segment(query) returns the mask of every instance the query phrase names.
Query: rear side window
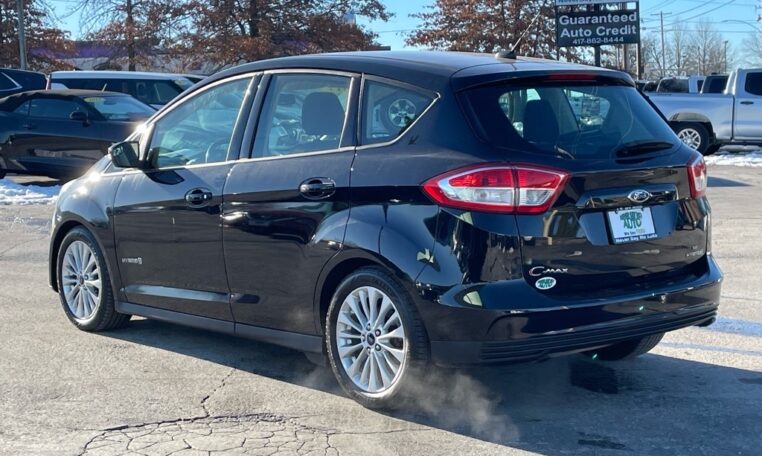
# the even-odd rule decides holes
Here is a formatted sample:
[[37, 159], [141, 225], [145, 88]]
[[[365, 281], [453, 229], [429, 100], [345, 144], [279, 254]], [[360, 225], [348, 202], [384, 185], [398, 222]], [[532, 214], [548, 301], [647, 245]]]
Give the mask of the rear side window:
[[320, 74], [283, 74], [273, 76], [264, 102], [257, 129], [252, 157], [257, 158], [278, 156], [336, 149], [339, 147], [345, 121], [349, 94], [350, 77]]
[[72, 112], [81, 111], [81, 106], [72, 101], [60, 99], [36, 99], [31, 101], [29, 116], [56, 119], [69, 119]]
[[745, 87], [745, 91], [753, 95], [762, 96], [762, 73], [756, 72], [758, 73], [748, 73], [746, 76]]
[[392, 140], [400, 135], [420, 116], [433, 101], [432, 97], [419, 92], [397, 86], [370, 80], [365, 83], [363, 97], [363, 105], [362, 127], [363, 133], [362, 144], [371, 144], [384, 142]]
[[590, 84], [571, 85], [555, 84], [533, 85], [499, 85], [469, 90], [464, 94], [468, 110], [487, 141], [499, 147], [526, 152], [532, 152], [577, 159], [593, 159], [612, 158], [622, 146], [643, 142], [661, 141], [677, 144], [674, 133], [645, 100], [635, 88], [627, 86]]

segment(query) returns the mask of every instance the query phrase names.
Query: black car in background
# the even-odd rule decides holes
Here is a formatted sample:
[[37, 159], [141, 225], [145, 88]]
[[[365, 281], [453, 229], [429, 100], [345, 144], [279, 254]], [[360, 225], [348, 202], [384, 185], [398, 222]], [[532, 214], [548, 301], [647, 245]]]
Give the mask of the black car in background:
[[106, 154], [110, 145], [127, 137], [143, 122], [154, 113], [154, 109], [125, 94], [119, 93], [78, 90], [43, 90], [25, 92], [0, 99], [0, 177], [7, 172], [63, 178], [72, 178], [80, 175]]
[[0, 98], [30, 90], [36, 90], [45, 89], [47, 80], [45, 75], [37, 72], [21, 70], [0, 68]]
[[56, 205], [50, 245], [50, 280], [70, 321], [85, 332], [118, 328], [137, 315], [273, 342], [306, 352], [312, 360], [327, 358], [339, 383], [351, 397], [372, 408], [403, 405], [401, 393], [421, 388], [415, 377], [429, 363], [449, 366], [534, 361], [581, 351], [606, 361], [644, 355], [669, 331], [715, 321], [722, 275], [711, 253], [706, 167], [701, 156], [682, 143], [624, 73], [554, 61], [439, 52], [370, 52], [291, 57], [247, 64], [212, 76], [181, 95], [82, 177], [64, 186]]

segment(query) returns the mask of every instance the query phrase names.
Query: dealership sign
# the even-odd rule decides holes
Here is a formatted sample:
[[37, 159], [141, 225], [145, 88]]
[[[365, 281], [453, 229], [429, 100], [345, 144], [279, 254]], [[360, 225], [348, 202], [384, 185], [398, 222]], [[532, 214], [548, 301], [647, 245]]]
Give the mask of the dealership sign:
[[613, 45], [639, 42], [639, 17], [637, 10], [621, 10], [617, 11], [573, 12], [566, 13], [558, 11], [556, 12], [557, 47]]

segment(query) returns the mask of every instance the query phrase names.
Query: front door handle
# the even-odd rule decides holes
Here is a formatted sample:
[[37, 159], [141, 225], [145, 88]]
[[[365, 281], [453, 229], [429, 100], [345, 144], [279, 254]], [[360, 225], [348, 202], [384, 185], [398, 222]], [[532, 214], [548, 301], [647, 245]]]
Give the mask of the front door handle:
[[315, 177], [306, 180], [299, 185], [299, 192], [306, 198], [315, 200], [327, 198], [333, 195], [336, 190], [336, 184], [332, 179], [323, 177]]
[[213, 196], [212, 192], [206, 189], [200, 188], [196, 188], [186, 192], [185, 199], [188, 205], [192, 207], [200, 207], [205, 205], [212, 200]]
[[752, 101], [741, 101], [740, 104], [745, 105], [751, 105], [755, 103]]
[[22, 126], [22, 128], [29, 130], [33, 130], [37, 128], [37, 125], [35, 124], [31, 124], [27, 123], [27, 124], [20, 125]]

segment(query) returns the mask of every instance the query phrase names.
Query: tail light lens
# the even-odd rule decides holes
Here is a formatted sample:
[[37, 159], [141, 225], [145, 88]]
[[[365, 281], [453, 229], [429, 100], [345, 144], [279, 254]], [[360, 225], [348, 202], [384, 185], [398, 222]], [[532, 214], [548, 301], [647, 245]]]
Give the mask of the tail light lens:
[[554, 169], [526, 166], [486, 165], [477, 167], [463, 168], [434, 177], [423, 184], [423, 191], [436, 202], [444, 206], [475, 211], [523, 214], [537, 214], [546, 212], [556, 200], [568, 178], [568, 173]]
[[703, 156], [699, 156], [690, 162], [687, 167], [688, 172], [690, 189], [692, 198], [695, 199], [705, 195], [707, 186], [707, 171]]

